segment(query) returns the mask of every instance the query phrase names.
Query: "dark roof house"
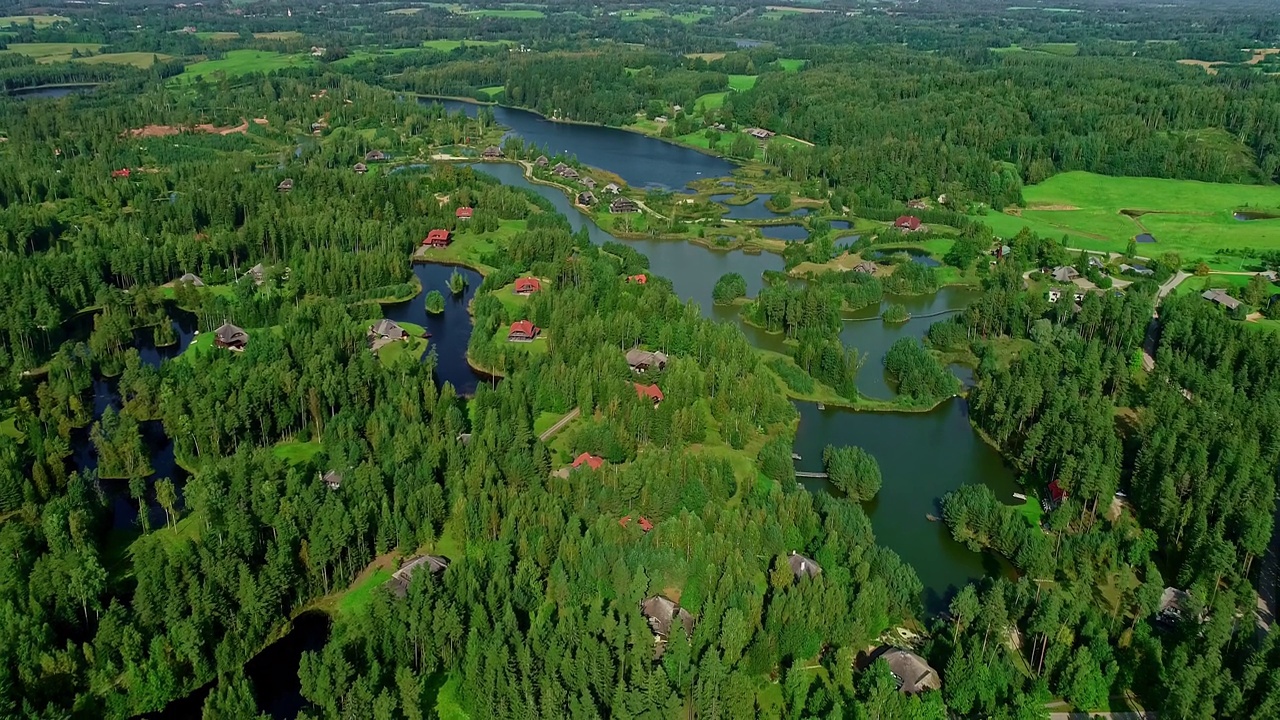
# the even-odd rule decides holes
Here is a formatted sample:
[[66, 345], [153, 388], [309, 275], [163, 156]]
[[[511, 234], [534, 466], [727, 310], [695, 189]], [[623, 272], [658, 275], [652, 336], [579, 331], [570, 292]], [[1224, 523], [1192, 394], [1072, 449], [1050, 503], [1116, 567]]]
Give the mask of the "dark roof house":
[[321, 479], [330, 490], [335, 490], [341, 487], [343, 479], [342, 475], [335, 470], [330, 470], [321, 476]]
[[357, 162], [353, 167], [353, 171], [357, 174], [365, 174], [367, 171], [367, 166], [362, 162]]
[[659, 351], [646, 351], [638, 348], [634, 348], [626, 353], [626, 361], [633, 371], [642, 373], [654, 368], [660, 370], [664, 369], [669, 357], [666, 354]]
[[204, 287], [204, 282], [200, 277], [192, 273], [185, 273], [176, 281], [179, 283], [187, 283], [194, 287]]
[[382, 345], [390, 341], [402, 340], [407, 339], [409, 335], [407, 331], [395, 322], [389, 319], [384, 318], [379, 320], [370, 327], [368, 333], [369, 339], [375, 343], [375, 350], [379, 345], [380, 340]]
[[1069, 282], [1081, 276], [1074, 266], [1058, 266], [1052, 270], [1051, 275], [1056, 282]]
[[576, 198], [577, 204], [588, 207], [596, 203], [596, 199], [593, 193], [589, 191], [585, 191], [578, 194]]
[[433, 575], [444, 572], [450, 564], [450, 560], [442, 556], [425, 555], [411, 559], [398, 570], [387, 583], [395, 594], [403, 598], [407, 593], [412, 575], [417, 571], [425, 568]]
[[504, 155], [503, 151], [497, 146], [487, 146], [482, 153], [482, 157], [486, 159], [493, 159], [502, 158]]
[[611, 202], [610, 207], [610, 212], [615, 214], [626, 213], [634, 213], [639, 211], [639, 206], [635, 201], [624, 197], [619, 197]]
[[822, 568], [813, 560], [794, 551], [792, 551], [787, 559], [793, 573], [797, 579], [803, 576], [813, 578], [822, 573]]
[[229, 323], [225, 323], [219, 327], [214, 331], [215, 335], [215, 347], [224, 348], [236, 351], [242, 351], [247, 344], [249, 338], [246, 331]]
[[912, 695], [932, 690], [941, 690], [941, 681], [939, 675], [922, 657], [910, 651], [897, 648], [892, 648], [880, 654], [879, 658], [887, 663], [891, 672], [898, 681], [899, 691], [905, 694]]
[[549, 160], [545, 155], [541, 155], [535, 160], [534, 164], [539, 167], [545, 167], [549, 164]]
[[258, 263], [247, 271], [244, 276], [251, 278], [255, 285], [261, 286], [265, 281], [265, 275], [266, 271], [264, 266], [262, 263]]
[[1235, 310], [1242, 305], [1241, 301], [1231, 296], [1221, 289], [1206, 290], [1201, 296], [1204, 299], [1222, 306], [1230, 310]]
[[589, 189], [596, 189], [597, 183], [592, 177], [587, 177], [582, 180], [584, 186], [585, 186]]
[[280, 192], [289, 192], [293, 189], [294, 185], [294, 181], [290, 178], [286, 178], [278, 184], [277, 189]]
[[674, 621], [678, 621], [688, 636], [692, 636], [694, 618], [689, 612], [679, 607], [677, 603], [661, 595], [657, 595], [644, 600], [641, 604], [641, 611], [658, 640], [665, 640], [670, 634]]
[[383, 151], [377, 150], [370, 150], [365, 154], [364, 159], [367, 162], [381, 162], [387, 160], [388, 156]]

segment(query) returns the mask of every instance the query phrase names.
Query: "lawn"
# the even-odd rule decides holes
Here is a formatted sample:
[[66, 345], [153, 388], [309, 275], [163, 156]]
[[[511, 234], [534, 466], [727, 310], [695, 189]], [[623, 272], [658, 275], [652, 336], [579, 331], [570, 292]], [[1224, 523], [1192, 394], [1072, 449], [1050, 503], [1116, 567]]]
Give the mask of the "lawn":
[[207, 31], [203, 32], [197, 32], [196, 35], [199, 39], [205, 40], [220, 41], [233, 40], [239, 38], [239, 33], [230, 31]]
[[[1280, 210], [1280, 187], [1213, 183], [1166, 179], [1109, 177], [1082, 172], [1063, 173], [1024, 190], [1025, 207], [1018, 216], [993, 212], [977, 218], [990, 226], [999, 236], [1010, 237], [1026, 226], [1040, 235], [1061, 239], [1065, 234], [1071, 247], [1102, 251], [1123, 252], [1131, 238], [1145, 232], [1155, 236], [1156, 243], [1139, 243], [1139, 255], [1154, 256], [1170, 251], [1180, 252], [1185, 260], [1204, 260], [1219, 268], [1239, 268], [1239, 259], [1214, 256], [1218, 249], [1247, 249], [1261, 251], [1280, 249], [1280, 220], [1237, 221], [1232, 214], [1240, 209]], [[1137, 217], [1121, 214], [1122, 210], [1132, 211]]]
[[699, 114], [716, 110], [723, 106], [727, 91], [711, 93], [700, 96], [695, 100], [694, 107], [694, 113]]
[[407, 322], [398, 322], [408, 332], [410, 337], [407, 342], [396, 342], [381, 348], [378, 352], [378, 358], [382, 365], [389, 366], [396, 362], [403, 357], [408, 357], [416, 361], [420, 361], [427, 348], [429, 340], [421, 336], [425, 335], [425, 329], [418, 325]]
[[500, 243], [525, 230], [527, 226], [526, 220], [500, 220], [498, 231], [481, 234], [471, 233], [464, 229], [454, 235], [453, 240], [447, 248], [437, 249], [420, 248], [415, 254], [415, 258], [426, 261], [435, 262], [455, 263], [476, 269], [483, 275], [492, 272], [493, 268], [483, 262], [483, 258], [495, 251]]
[[1033, 496], [1029, 496], [1021, 505], [1013, 506], [1018, 514], [1025, 518], [1032, 528], [1040, 528], [1043, 517], [1043, 509], [1038, 499]]
[[70, 60], [74, 51], [84, 54], [98, 51], [102, 46], [97, 43], [10, 43], [5, 51], [22, 55], [33, 58], [40, 63], [52, 63]]
[[299, 31], [275, 31], [273, 32], [267, 32], [253, 33], [254, 39], [284, 40], [289, 40], [300, 39], [304, 36]]
[[497, 96], [505, 93], [505, 86], [492, 86], [490, 87], [480, 88], [478, 92], [484, 93], [491, 101]]
[[459, 684], [456, 678], [451, 674], [438, 692], [436, 698], [436, 714], [439, 720], [470, 720], [470, 716], [463, 710], [458, 697], [459, 693]]
[[534, 436], [540, 436], [552, 427], [564, 416], [560, 413], [547, 411], [543, 411], [538, 414], [534, 421], [533, 430]]
[[348, 589], [343, 593], [336, 606], [337, 613], [342, 614], [357, 610], [368, 604], [373, 597], [373, 592], [392, 578], [393, 571], [386, 568], [377, 568], [370, 575]]
[[187, 66], [182, 74], [177, 76], [181, 82], [189, 82], [199, 78], [213, 79], [218, 76], [232, 77], [257, 72], [268, 72], [284, 68], [308, 65], [314, 61], [309, 56], [298, 54], [289, 55], [258, 50], [240, 49], [226, 52], [223, 58], [215, 60], [207, 60]]
[[6, 436], [19, 441], [23, 440], [25, 436], [16, 428], [16, 420], [13, 408], [8, 408], [0, 412], [0, 436]]
[[123, 53], [109, 53], [76, 59], [72, 61], [88, 64], [119, 64], [130, 65], [140, 68], [149, 68], [157, 62], [163, 62], [173, 58], [169, 55], [160, 53], [144, 52], [125, 52]]
[[781, 58], [776, 62], [782, 71], [787, 72], [798, 72], [804, 67], [807, 61], [803, 59], [785, 58]]
[[518, 295], [514, 293], [514, 282], [494, 291], [491, 294], [498, 299], [509, 312], [517, 314], [523, 314], [528, 304], [529, 300], [529, 296]]
[[438, 39], [423, 42], [422, 47], [437, 50], [444, 52], [450, 52], [464, 46], [473, 46], [486, 47], [507, 44], [499, 41], [462, 40]]
[[10, 16], [0, 16], [0, 27], [19, 26], [23, 26], [31, 24], [38, 28], [48, 27], [60, 22], [69, 22], [69, 18], [59, 15], [14, 15]]
[[[1251, 279], [1252, 275], [1228, 275], [1214, 274], [1202, 277], [1191, 277], [1185, 280], [1172, 291], [1173, 295], [1201, 294], [1208, 289], [1223, 289], [1228, 291], [1247, 286]], [[1273, 295], [1280, 294], [1280, 288], [1272, 283], [1269, 287], [1269, 293]]]
[[758, 76], [754, 75], [742, 75], [730, 74], [728, 80], [730, 89], [738, 91], [743, 91], [750, 90], [755, 84]]

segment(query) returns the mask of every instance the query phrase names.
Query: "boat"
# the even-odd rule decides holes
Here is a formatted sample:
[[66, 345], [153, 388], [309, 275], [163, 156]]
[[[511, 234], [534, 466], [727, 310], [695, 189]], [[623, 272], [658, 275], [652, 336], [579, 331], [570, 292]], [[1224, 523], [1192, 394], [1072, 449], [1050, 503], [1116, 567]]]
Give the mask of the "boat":
[[930, 513], [931, 514], [926, 514], [926, 518], [931, 522], [938, 522], [940, 519], [934, 515]]
[[820, 402], [818, 403], [817, 404], [817, 409], [821, 410], [825, 410], [825, 404]]
[[802, 458], [800, 454], [796, 453], [792, 453], [791, 457], [793, 461], [798, 461], [802, 460]]

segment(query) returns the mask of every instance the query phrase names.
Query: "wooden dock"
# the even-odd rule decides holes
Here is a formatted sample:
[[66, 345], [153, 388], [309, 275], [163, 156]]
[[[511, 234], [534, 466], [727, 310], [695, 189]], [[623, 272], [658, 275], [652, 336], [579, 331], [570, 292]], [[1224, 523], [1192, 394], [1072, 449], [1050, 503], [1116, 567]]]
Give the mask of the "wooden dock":
[[824, 479], [828, 478], [828, 473], [822, 472], [809, 472], [797, 471], [794, 475], [798, 478], [807, 478]]

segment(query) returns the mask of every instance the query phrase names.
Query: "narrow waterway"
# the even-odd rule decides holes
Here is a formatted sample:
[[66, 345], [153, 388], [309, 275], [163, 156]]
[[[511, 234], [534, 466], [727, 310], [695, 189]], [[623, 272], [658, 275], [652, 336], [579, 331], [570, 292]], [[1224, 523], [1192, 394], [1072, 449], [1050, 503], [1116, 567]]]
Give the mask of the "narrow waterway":
[[[420, 263], [414, 265], [414, 272], [423, 289], [413, 299], [384, 307], [385, 316], [398, 322], [410, 322], [424, 327], [431, 335], [426, 353], [434, 351], [437, 357], [436, 376], [440, 382], [449, 382], [459, 394], [469, 395], [474, 393], [478, 383], [491, 381], [489, 377], [473, 370], [467, 361], [466, 354], [471, 334], [472, 322], [468, 309], [471, 301], [483, 279], [479, 273], [471, 269], [432, 263]], [[440, 314], [428, 314], [425, 309], [425, 295], [432, 290], [438, 290], [445, 297], [445, 311]], [[466, 288], [461, 296], [452, 295], [447, 285], [448, 279], [456, 271], [468, 280]]]

